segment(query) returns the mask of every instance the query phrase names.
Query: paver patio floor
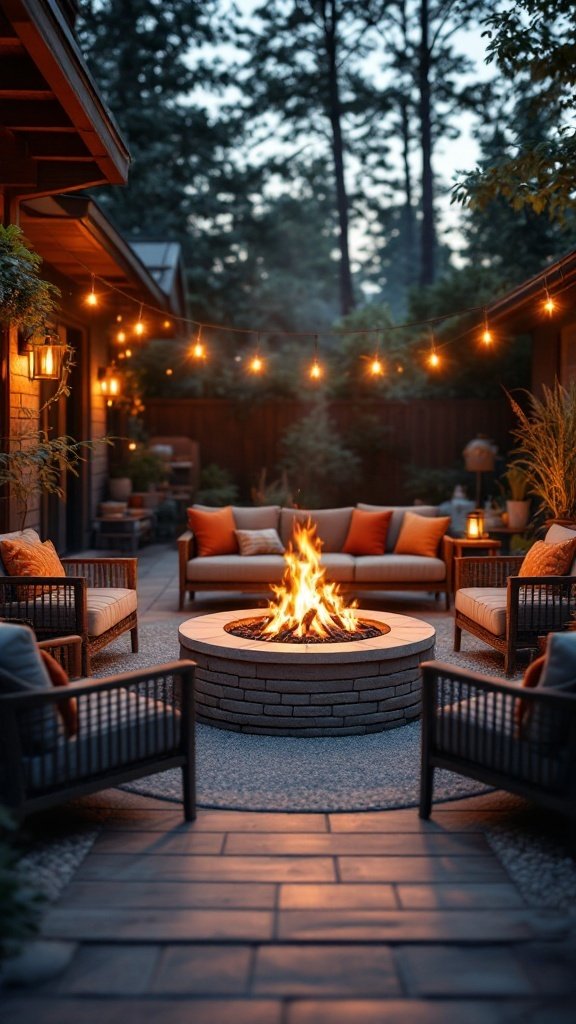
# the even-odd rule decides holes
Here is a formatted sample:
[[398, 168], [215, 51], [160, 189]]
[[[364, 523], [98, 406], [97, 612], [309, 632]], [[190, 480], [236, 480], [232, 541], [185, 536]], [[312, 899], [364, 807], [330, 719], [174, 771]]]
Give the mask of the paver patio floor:
[[[95, 822], [100, 835], [60, 899], [43, 917], [43, 936], [75, 942], [75, 951], [65, 973], [38, 988], [4, 993], [2, 1024], [149, 1024], [391, 1024], [498, 1024], [505, 1021], [575, 1022], [576, 950], [571, 916], [530, 909], [486, 840], [485, 830], [505, 815], [530, 815], [530, 810], [506, 794], [494, 793], [435, 806], [433, 821], [420, 822], [415, 809], [333, 814], [200, 810], [196, 823], [184, 824], [178, 805], [112, 789], [52, 813], [52, 828], [60, 819], [70, 826]], [[140, 577], [157, 587], [147, 586], [141, 616], [163, 614], [174, 594], [169, 568], [176, 559], [150, 557]]]

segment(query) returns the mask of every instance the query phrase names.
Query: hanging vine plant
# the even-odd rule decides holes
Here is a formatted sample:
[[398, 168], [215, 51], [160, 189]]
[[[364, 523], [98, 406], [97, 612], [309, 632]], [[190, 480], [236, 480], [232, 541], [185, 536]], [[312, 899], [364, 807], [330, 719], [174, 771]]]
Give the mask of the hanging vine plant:
[[22, 230], [16, 225], [0, 226], [0, 322], [18, 327], [22, 331], [28, 340], [46, 334], [57, 310], [57, 300], [61, 294], [58, 288], [40, 277], [41, 257], [27, 246]]

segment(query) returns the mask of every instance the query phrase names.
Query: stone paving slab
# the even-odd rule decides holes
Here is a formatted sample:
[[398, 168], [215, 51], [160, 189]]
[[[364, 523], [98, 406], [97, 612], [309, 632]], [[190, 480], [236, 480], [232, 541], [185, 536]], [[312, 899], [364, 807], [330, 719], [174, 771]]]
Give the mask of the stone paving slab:
[[110, 854], [92, 854], [80, 867], [76, 876], [76, 880], [156, 881], [241, 881], [245, 882], [268, 881], [336, 881], [334, 860], [326, 857], [311, 857], [233, 856], [225, 857], [144, 855], [134, 858], [117, 856]]
[[281, 910], [342, 909], [386, 909], [397, 908], [399, 904], [394, 886], [381, 884], [345, 883], [340, 882], [335, 884], [326, 883], [320, 884], [293, 884], [287, 883], [280, 886], [278, 905]]
[[270, 940], [273, 936], [274, 918], [271, 912], [265, 911], [229, 909], [225, 910], [204, 909], [138, 910], [115, 910], [108, 908], [85, 908], [80, 915], [76, 910], [56, 908], [47, 913], [42, 925], [43, 936], [90, 941], [126, 942], [215, 941], [239, 940], [254, 941]]
[[528, 1010], [527, 1004], [516, 1001], [504, 1005], [491, 1002], [465, 1001], [460, 1000], [428, 1002], [413, 999], [397, 1000], [340, 999], [328, 1000], [299, 1000], [289, 1005], [286, 1024], [517, 1024], [528, 1019], [522, 1015]]
[[2, 1007], [2, 1024], [182, 1024], [283, 1024], [283, 1011], [281, 1001], [268, 998], [244, 1000], [240, 999], [195, 999], [192, 1007], [189, 1001], [179, 998], [170, 1000], [162, 997], [130, 1000], [123, 999], [49, 998], [22, 997], [8, 997]]
[[156, 832], [110, 832], [97, 837], [93, 847], [94, 854], [111, 854], [118, 856], [146, 853], [159, 855], [182, 854], [192, 855], [201, 854], [221, 854], [226, 837], [220, 832], [196, 832], [189, 826], [187, 830]]
[[433, 883], [444, 882], [463, 883], [483, 881], [507, 881], [508, 877], [498, 861], [494, 858], [473, 856], [463, 857], [438, 856], [432, 857], [391, 856], [387, 857], [348, 857], [342, 856], [337, 859], [341, 881], [354, 882], [424, 882]]
[[181, 995], [248, 995], [254, 953], [252, 947], [245, 945], [228, 945], [224, 947], [176, 947], [170, 946], [164, 949], [151, 989], [154, 994]]
[[532, 994], [533, 990], [530, 979], [513, 951], [497, 947], [472, 948], [435, 946], [434, 948], [405, 948], [398, 951], [398, 964], [409, 994], [413, 996], [442, 997], [450, 996], [455, 997], [477, 996], [484, 997], [512, 997]]
[[466, 856], [483, 854], [493, 856], [483, 835], [465, 834], [461, 836], [438, 834], [423, 835], [413, 834], [353, 834], [349, 833], [331, 834], [284, 834], [268, 833], [264, 835], [238, 834], [228, 835], [224, 849], [225, 855], [278, 854], [295, 856], [310, 855], [324, 855], [335, 856], [355, 854], [366, 857], [375, 855], [398, 856], [404, 855], [432, 857], [441, 855]]
[[276, 945], [261, 947], [257, 952], [254, 973], [253, 990], [256, 994], [289, 996], [308, 995], [321, 995], [392, 996], [401, 994], [401, 987], [391, 951], [383, 946], [360, 947], [352, 945], [324, 946], [298, 946]]
[[69, 968], [63, 977], [55, 980], [49, 987], [60, 994], [101, 996], [104, 992], [108, 998], [116, 996], [140, 996], [149, 991], [161, 954], [161, 948], [159, 944], [133, 945], [127, 943], [121, 946], [89, 945], [79, 947]]
[[478, 911], [472, 915], [466, 911], [443, 911], [323, 910], [315, 910], [284, 911], [279, 914], [277, 933], [278, 939], [302, 942], [317, 941], [338, 942], [343, 941], [396, 943], [405, 942], [433, 943], [439, 942], [477, 943], [486, 941], [506, 943], [531, 940], [537, 935], [530, 911]]
[[192, 826], [188, 823], [183, 822], [181, 809], [173, 810], [174, 805], [155, 801], [154, 806], [143, 810], [133, 808], [111, 814], [103, 827], [108, 831], [167, 831], [180, 830], [188, 833], [192, 827], [196, 834], [203, 831], [216, 832], [307, 832], [325, 832], [328, 828], [328, 815], [316, 813], [305, 813], [257, 812], [226, 810], [208, 810], [199, 809], [197, 817]]
[[96, 906], [120, 909], [159, 909], [206, 908], [221, 909], [230, 908], [273, 909], [277, 900], [277, 885], [270, 883], [214, 882], [189, 882], [185, 884], [156, 880], [152, 882], [71, 882], [65, 892], [65, 908], [79, 910]]
[[396, 892], [400, 906], [406, 909], [419, 910], [438, 908], [461, 910], [466, 909], [489, 909], [520, 908], [525, 904], [521, 895], [513, 884], [504, 882], [477, 884], [472, 883], [455, 885], [442, 883], [434, 885], [397, 885]]

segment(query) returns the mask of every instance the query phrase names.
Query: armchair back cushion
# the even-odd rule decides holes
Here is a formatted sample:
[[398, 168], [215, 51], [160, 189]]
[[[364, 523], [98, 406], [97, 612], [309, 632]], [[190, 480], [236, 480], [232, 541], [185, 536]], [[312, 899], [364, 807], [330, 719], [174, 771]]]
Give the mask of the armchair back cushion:
[[[18, 624], [0, 623], [0, 693], [26, 693], [50, 690], [52, 685], [33, 632], [28, 626]], [[61, 732], [59, 719], [53, 707], [46, 705], [25, 713], [22, 722], [22, 736], [25, 753], [52, 749], [58, 741]]]
[[22, 531], [16, 531], [4, 534], [0, 534], [0, 576], [10, 575], [6, 571], [2, 560], [1, 543], [8, 540], [23, 540], [31, 544], [36, 544], [40, 545], [42, 542], [37, 532], [32, 529], [28, 528]]
[[528, 551], [517, 574], [521, 577], [552, 576], [569, 575], [576, 553], [576, 533], [572, 539], [563, 540], [558, 543], [551, 543], [543, 540], [535, 542]]
[[[566, 693], [576, 694], [576, 632], [549, 633], [542, 669], [536, 685], [537, 690], [547, 688]], [[524, 711], [522, 722], [523, 734], [534, 742], [555, 746], [561, 745], [565, 738], [563, 731], [564, 724], [561, 714], [557, 712], [555, 716], [543, 715], [541, 706]]]
[[[550, 526], [544, 539], [547, 544], [555, 544], [565, 540], [569, 540], [576, 536], [576, 529], [572, 529], [555, 523]], [[568, 574], [576, 576], [576, 555]]]
[[438, 510], [436, 506], [428, 506], [424, 505], [414, 506], [398, 506], [394, 507], [390, 506], [383, 506], [364, 503], [358, 503], [357, 508], [362, 510], [373, 511], [392, 511], [392, 516], [388, 530], [386, 542], [386, 551], [393, 552], [398, 539], [406, 511], [413, 513], [417, 510], [419, 516], [434, 517], [438, 516]]

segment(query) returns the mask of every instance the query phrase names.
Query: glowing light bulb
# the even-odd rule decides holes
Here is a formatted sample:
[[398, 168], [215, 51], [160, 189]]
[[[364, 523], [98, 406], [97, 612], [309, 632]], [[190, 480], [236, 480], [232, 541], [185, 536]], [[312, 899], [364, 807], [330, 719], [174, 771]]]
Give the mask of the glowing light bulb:
[[545, 311], [550, 317], [557, 307], [555, 300], [549, 294], [548, 290], [546, 290], [546, 297], [543, 303], [543, 307]]
[[124, 344], [126, 340], [126, 334], [124, 330], [121, 330], [117, 332], [116, 337], [116, 341], [120, 344]]
[[114, 404], [112, 399], [108, 399], [106, 403], [107, 407], [113, 407], [113, 403]]
[[486, 326], [483, 331], [481, 337], [482, 343], [486, 346], [490, 346], [493, 342], [493, 335], [489, 328]]
[[125, 358], [129, 359], [132, 355], [132, 350], [129, 348], [125, 350]]
[[261, 357], [256, 354], [251, 360], [249, 364], [249, 369], [251, 373], [256, 374], [261, 373], [264, 367], [264, 363]]
[[396, 371], [399, 375], [400, 374], [404, 373], [404, 366], [400, 363], [396, 365]]
[[384, 373], [384, 367], [382, 362], [379, 357], [375, 356], [372, 360], [370, 364], [370, 374], [374, 377], [382, 376]]
[[145, 333], [145, 328], [143, 322], [139, 319], [134, 326], [134, 332], [137, 336], [141, 336]]
[[86, 303], [88, 306], [95, 307], [98, 305], [98, 300], [97, 296], [93, 290], [87, 294], [86, 299]]
[[116, 317], [116, 321], [117, 323], [121, 323], [123, 318], [121, 314], [118, 314]]
[[137, 446], [136, 442], [133, 441], [128, 444], [128, 448], [130, 451], [134, 451], [136, 450]]
[[163, 321], [163, 328], [166, 329], [170, 329], [172, 325], [171, 321], [167, 319]]
[[434, 349], [430, 354], [428, 358], [428, 364], [430, 367], [435, 369], [439, 367], [440, 363], [440, 358], [437, 352]]
[[192, 357], [198, 360], [205, 358], [205, 347], [199, 340], [195, 342], [192, 348]]
[[321, 379], [324, 370], [316, 358], [312, 364], [309, 371], [309, 375], [312, 380], [317, 380]]
[[167, 368], [165, 372], [167, 376], [172, 376], [173, 374], [173, 369], [171, 368]]

